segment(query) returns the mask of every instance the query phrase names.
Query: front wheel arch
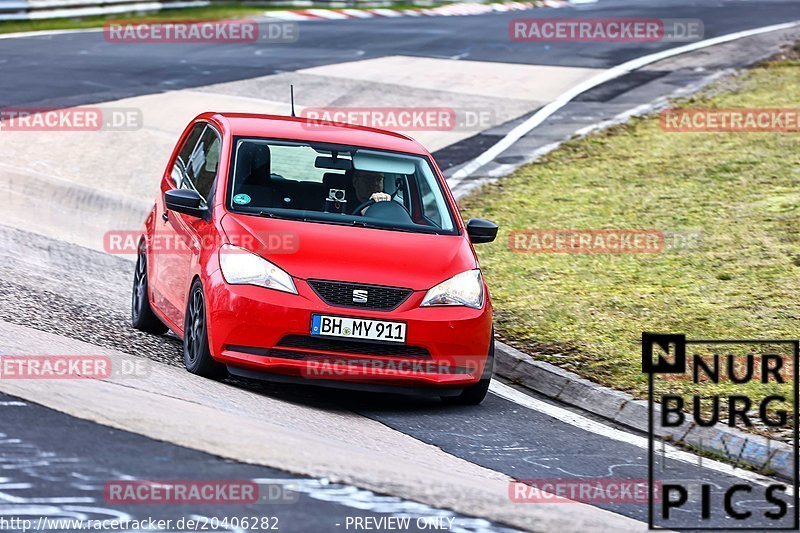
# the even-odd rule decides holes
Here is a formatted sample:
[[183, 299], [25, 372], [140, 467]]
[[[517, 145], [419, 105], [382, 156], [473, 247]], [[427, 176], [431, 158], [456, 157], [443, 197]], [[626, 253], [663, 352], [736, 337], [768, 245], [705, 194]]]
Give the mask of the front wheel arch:
[[226, 366], [216, 361], [211, 354], [208, 336], [208, 323], [207, 302], [202, 282], [199, 276], [195, 276], [192, 281], [191, 287], [188, 294], [186, 310], [184, 314], [183, 337], [183, 347], [184, 365], [189, 372], [212, 379], [222, 379], [228, 375]]

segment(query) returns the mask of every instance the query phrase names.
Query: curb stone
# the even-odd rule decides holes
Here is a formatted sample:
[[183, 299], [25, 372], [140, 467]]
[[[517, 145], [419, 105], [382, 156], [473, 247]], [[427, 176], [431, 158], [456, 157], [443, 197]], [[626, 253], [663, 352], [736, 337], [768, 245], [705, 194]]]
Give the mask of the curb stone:
[[[495, 341], [495, 374], [520, 385], [525, 388], [641, 432], [648, 432], [648, 404], [646, 400], [636, 400], [629, 394], [602, 386], [544, 361], [537, 361], [531, 356], [499, 341]], [[657, 435], [667, 442], [685, 445], [723, 457], [729, 462], [750, 467], [762, 473], [774, 474], [791, 480], [794, 475], [794, 451], [792, 446], [763, 436], [747, 433], [736, 428], [700, 427], [689, 420], [678, 427], [661, 429]], [[657, 403], [654, 407], [654, 417], [660, 416], [660, 407]]]

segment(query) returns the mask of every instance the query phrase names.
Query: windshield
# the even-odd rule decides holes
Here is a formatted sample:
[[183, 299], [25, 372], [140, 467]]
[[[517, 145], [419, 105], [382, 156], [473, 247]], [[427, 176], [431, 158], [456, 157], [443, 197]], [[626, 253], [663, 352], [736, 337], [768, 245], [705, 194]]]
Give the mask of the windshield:
[[308, 221], [352, 225], [407, 231], [452, 234], [456, 232], [453, 218], [438, 180], [426, 159], [416, 156], [363, 148], [300, 142], [292, 142], [247, 138], [239, 138], [235, 144], [233, 174], [229, 190], [228, 205], [230, 211]]

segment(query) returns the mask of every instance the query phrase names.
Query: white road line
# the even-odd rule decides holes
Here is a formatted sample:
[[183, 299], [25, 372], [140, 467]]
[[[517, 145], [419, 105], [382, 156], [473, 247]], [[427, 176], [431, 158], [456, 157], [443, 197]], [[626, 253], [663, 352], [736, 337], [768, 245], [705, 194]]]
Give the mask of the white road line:
[[20, 32], [0, 34], [0, 40], [9, 39], [31, 37], [50, 36], [66, 34], [81, 33], [95, 33], [104, 31], [104, 28], [100, 27], [100, 28], [75, 29], [59, 30], [44, 30], [38, 31]]
[[0, 401], [0, 406], [27, 406], [27, 404], [23, 402], [17, 401]]
[[[604, 424], [585, 417], [572, 411], [532, 397], [496, 380], [492, 380], [489, 390], [496, 395], [523, 407], [536, 411], [577, 428], [613, 440], [626, 443], [648, 451], [648, 439], [628, 432], [613, 428]], [[752, 472], [736, 468], [727, 464], [698, 456], [670, 445], [664, 445], [663, 450], [665, 458], [697, 465], [701, 461], [700, 466], [704, 468], [766, 486], [776, 482], [771, 479]], [[787, 494], [794, 495], [793, 487], [787, 487]], [[659, 444], [657, 453], [661, 453], [662, 449]]]
[[521, 138], [539, 125], [579, 95], [595, 87], [653, 63], [669, 58], [705, 48], [764, 33], [794, 28], [800, 25], [800, 20], [787, 23], [779, 24], [737, 32], [646, 55], [626, 62], [609, 69], [563, 93], [555, 100], [546, 105], [525, 121], [514, 128], [499, 141], [453, 174], [447, 181], [452, 189], [461, 181], [489, 163]]

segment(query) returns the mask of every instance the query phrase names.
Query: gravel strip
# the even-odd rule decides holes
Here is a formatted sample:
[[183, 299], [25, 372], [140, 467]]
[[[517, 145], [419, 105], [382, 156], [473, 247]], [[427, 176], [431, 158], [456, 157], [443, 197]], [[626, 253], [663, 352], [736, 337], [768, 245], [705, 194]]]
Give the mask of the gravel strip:
[[147, 334], [134, 329], [130, 324], [130, 294], [134, 263], [128, 258], [110, 256], [106, 254], [0, 225], [0, 249], [5, 258], [0, 264], [0, 319], [13, 323], [64, 336], [175, 366], [182, 365], [182, 343], [171, 334], [159, 336]]

